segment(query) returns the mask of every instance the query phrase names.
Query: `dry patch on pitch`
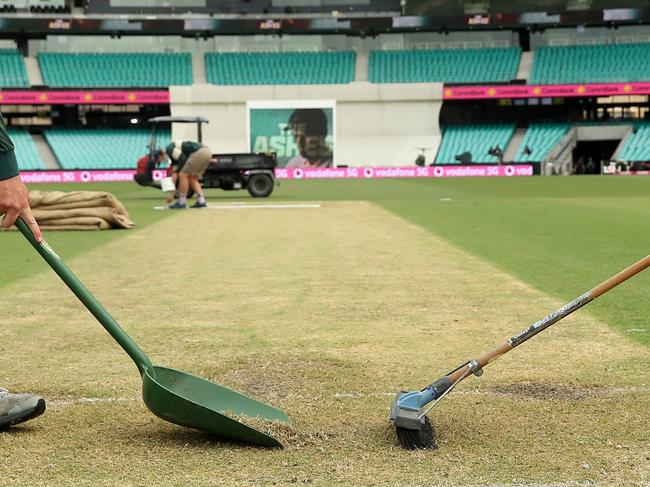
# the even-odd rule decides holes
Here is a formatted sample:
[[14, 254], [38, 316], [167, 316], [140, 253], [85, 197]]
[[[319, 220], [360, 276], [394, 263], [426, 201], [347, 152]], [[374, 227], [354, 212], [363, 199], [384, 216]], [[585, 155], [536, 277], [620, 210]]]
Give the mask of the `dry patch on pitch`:
[[[640, 485], [650, 479], [650, 367], [650, 350], [631, 342], [591, 317], [586, 307], [490, 365], [481, 379], [469, 378], [430, 414], [439, 434], [439, 451], [407, 452], [399, 448], [388, 422], [389, 405], [398, 389], [418, 389], [469, 359], [487, 350], [562, 304], [412, 225], [367, 203], [326, 203], [319, 209], [278, 209], [271, 212], [185, 211], [67, 263], [157, 364], [171, 366], [223, 384], [283, 409], [293, 420], [292, 428], [280, 432], [287, 448], [269, 450], [231, 443], [166, 423], [152, 416], [140, 400], [141, 381], [131, 360], [50, 271], [4, 288], [0, 304], [2, 377], [5, 386], [39, 392], [51, 401], [44, 417], [0, 435], [2, 485], [501, 485], [505, 484]], [[577, 295], [595, 283], [575, 283]]]

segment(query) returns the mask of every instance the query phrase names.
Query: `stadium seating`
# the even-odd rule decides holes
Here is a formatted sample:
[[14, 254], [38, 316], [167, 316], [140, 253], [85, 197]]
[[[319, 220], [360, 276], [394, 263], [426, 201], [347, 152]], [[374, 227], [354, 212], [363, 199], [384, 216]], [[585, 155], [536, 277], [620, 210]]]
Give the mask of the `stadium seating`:
[[0, 87], [25, 87], [29, 86], [29, 81], [23, 57], [17, 49], [0, 49]]
[[[62, 129], [56, 128], [47, 130], [45, 134], [46, 139], [60, 163], [63, 169], [130, 169], [135, 168], [137, 159], [147, 153], [147, 146], [151, 131], [142, 129]], [[158, 132], [158, 146], [163, 147], [170, 142], [170, 132]]]
[[7, 132], [15, 147], [14, 150], [18, 164], [20, 170], [36, 170], [45, 169], [45, 165], [38, 151], [30, 133], [26, 129], [18, 128], [8, 128]]
[[[488, 154], [488, 150], [499, 147], [504, 153], [515, 130], [514, 124], [502, 124], [449, 125], [443, 129], [442, 142], [436, 158], [436, 164], [478, 163], [487, 162], [499, 162], [498, 157]], [[456, 156], [463, 158], [462, 154], [471, 154], [471, 160], [466, 160], [459, 161]]]
[[205, 57], [206, 73], [208, 83], [222, 85], [328, 84], [340, 84], [351, 83], [354, 79], [356, 54], [351, 51], [334, 51], [332, 52], [233, 53], [206, 53]]
[[607, 82], [625, 82], [650, 80], [650, 43], [630, 44], [547, 47], [538, 48], [535, 52], [529, 84], [536, 84]]
[[[528, 162], [532, 161], [541, 162], [566, 134], [571, 126], [567, 123], [555, 122], [541, 122], [539, 123], [531, 123], [527, 130], [520, 146], [514, 158], [514, 162]], [[528, 148], [530, 153], [527, 153], [526, 148]]]
[[484, 48], [480, 49], [447, 49], [425, 50], [395, 50], [371, 51], [369, 59], [368, 74], [369, 81], [375, 83], [443, 82], [452, 83], [505, 82], [510, 81], [516, 77], [521, 52], [521, 48]]
[[191, 54], [185, 53], [38, 53], [38, 60], [45, 84], [51, 87], [166, 87], [172, 85], [190, 85], [193, 80]]
[[489, 149], [499, 147], [504, 153], [515, 129], [515, 124], [477, 124], [473, 125], [450, 125], [444, 128], [442, 142], [436, 160], [436, 164], [457, 164], [461, 162], [455, 157], [467, 153], [471, 153], [471, 161], [463, 161], [473, 163], [498, 162], [498, 157], [488, 154]]
[[635, 133], [631, 134], [626, 141], [624, 146], [618, 157], [620, 159], [631, 161], [650, 161], [650, 122], [639, 122], [635, 124]]

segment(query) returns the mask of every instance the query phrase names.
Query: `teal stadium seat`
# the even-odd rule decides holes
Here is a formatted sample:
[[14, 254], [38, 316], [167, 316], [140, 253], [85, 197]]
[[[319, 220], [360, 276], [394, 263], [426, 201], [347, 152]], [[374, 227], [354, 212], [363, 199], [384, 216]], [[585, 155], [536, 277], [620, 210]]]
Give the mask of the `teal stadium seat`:
[[373, 83], [403, 83], [426, 82], [463, 83], [499, 82], [508, 82], [516, 78], [521, 52], [520, 48], [475, 48], [469, 49], [394, 50], [370, 51], [368, 70], [368, 80]]
[[345, 84], [354, 81], [356, 54], [351, 51], [334, 51], [330, 52], [289, 52], [277, 53], [273, 52], [257, 53], [206, 53], [205, 57], [206, 73], [208, 83], [219, 85], [277, 85], [286, 84], [290, 85], [301, 84]]
[[498, 163], [498, 157], [488, 154], [489, 149], [499, 146], [504, 153], [515, 130], [515, 124], [475, 124], [473, 125], [447, 125], [443, 130], [442, 142], [436, 160], [436, 164], [460, 164], [455, 156], [471, 152], [473, 163]]
[[650, 80], [650, 43], [636, 43], [632, 44], [544, 47], [535, 50], [531, 74], [529, 84], [550, 84], [604, 82], [622, 82], [645, 81]]
[[0, 88], [5, 87], [29, 87], [29, 82], [25, 64], [23, 57], [17, 49], [0, 49]]
[[[515, 162], [532, 162], [530, 161], [540, 162], [544, 160], [549, 153], [560, 141], [567, 133], [571, 124], [559, 122], [540, 122], [530, 124], [520, 145], [514, 159]], [[526, 146], [530, 150], [530, 154], [526, 154]]]
[[[143, 129], [62, 129], [56, 128], [45, 131], [45, 137], [60, 163], [61, 167], [68, 170], [83, 169], [132, 169], [136, 167], [137, 160], [147, 153], [147, 146], [150, 136], [150, 131]], [[170, 132], [158, 132], [158, 142], [160, 147], [164, 147], [171, 141]]]
[[165, 87], [172, 85], [189, 85], [193, 83], [192, 62], [190, 53], [38, 53], [38, 60], [45, 84], [51, 87]]
[[14, 151], [17, 159], [19, 170], [38, 170], [45, 169], [45, 165], [38, 151], [30, 133], [26, 129], [18, 128], [8, 128], [7, 132], [15, 147]]
[[628, 137], [623, 148], [618, 157], [620, 159], [631, 161], [650, 161], [650, 122], [637, 122], [635, 125], [635, 132]]

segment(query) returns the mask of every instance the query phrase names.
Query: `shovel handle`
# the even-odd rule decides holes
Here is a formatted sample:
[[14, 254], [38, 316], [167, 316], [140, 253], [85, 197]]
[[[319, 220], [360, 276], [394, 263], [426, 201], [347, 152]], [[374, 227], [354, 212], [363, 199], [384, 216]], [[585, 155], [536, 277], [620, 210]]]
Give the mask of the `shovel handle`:
[[[575, 311], [650, 266], [650, 254], [635, 263], [553, 312], [515, 335], [502, 345], [480, 356], [474, 361], [476, 369], [481, 369], [488, 364], [514, 348]], [[466, 373], [466, 366], [450, 373], [447, 377], [454, 382]]]
[[148, 368], [153, 375], [153, 365], [142, 349], [134, 342], [73, 273], [63, 262], [50, 246], [44, 240], [37, 242], [28, 226], [20, 216], [15, 222], [18, 229], [69, 288], [133, 360], [142, 375]]

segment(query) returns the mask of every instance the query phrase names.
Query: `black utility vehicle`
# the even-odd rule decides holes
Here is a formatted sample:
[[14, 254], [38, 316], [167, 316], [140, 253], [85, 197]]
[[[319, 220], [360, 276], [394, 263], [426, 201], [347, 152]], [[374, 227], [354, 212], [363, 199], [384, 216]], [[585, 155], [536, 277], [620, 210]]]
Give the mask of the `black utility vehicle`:
[[[213, 154], [212, 159], [201, 180], [202, 186], [206, 188], [220, 188], [224, 190], [233, 190], [246, 189], [254, 197], [268, 197], [272, 192], [276, 181], [274, 172], [277, 162], [274, 154], [263, 154], [243, 153], [239, 154]], [[134, 180], [140, 185], [161, 189], [161, 183], [153, 178], [154, 171], [160, 168], [156, 155], [158, 150], [163, 148], [157, 146], [157, 135], [160, 124], [177, 123], [195, 123], [197, 127], [197, 141], [202, 142], [202, 123], [210, 123], [206, 118], [198, 117], [162, 116], [147, 120], [154, 125], [148, 147], [149, 151], [148, 160], [138, 168], [138, 172], [134, 176]]]

